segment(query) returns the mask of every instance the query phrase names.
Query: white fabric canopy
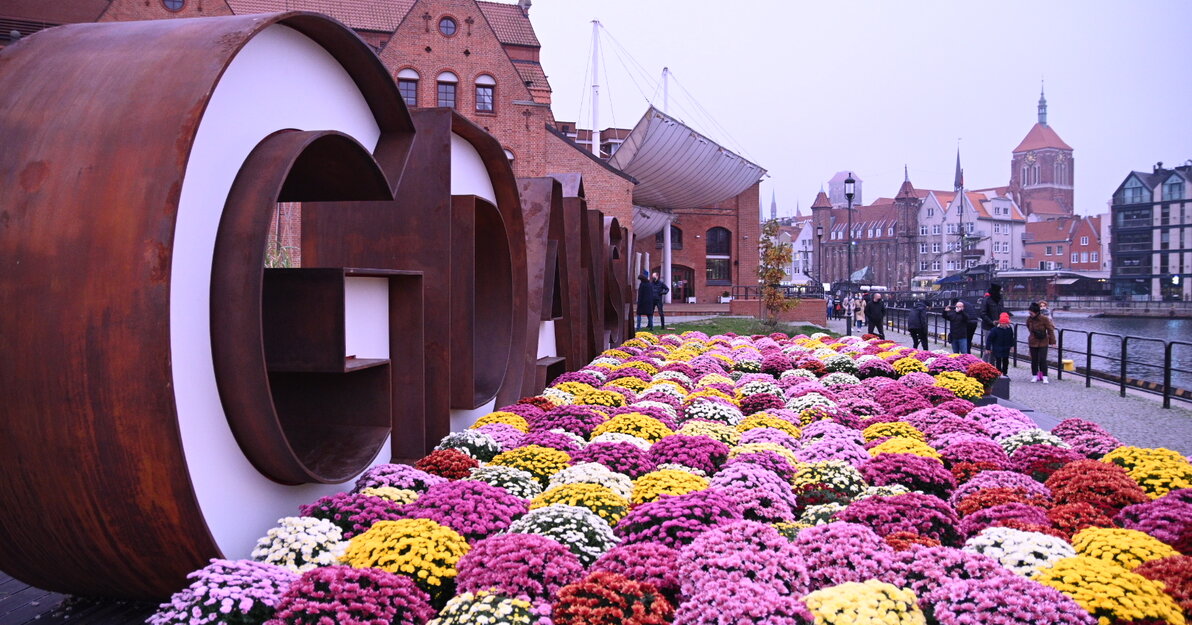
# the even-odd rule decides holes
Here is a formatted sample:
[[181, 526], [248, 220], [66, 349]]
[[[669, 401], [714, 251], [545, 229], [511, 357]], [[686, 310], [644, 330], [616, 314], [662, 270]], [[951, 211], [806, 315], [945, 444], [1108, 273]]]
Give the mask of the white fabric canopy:
[[684, 209], [708, 207], [735, 196], [759, 181], [766, 170], [714, 142], [683, 123], [651, 107], [633, 129], [610, 159], [609, 164], [636, 178], [638, 182], [633, 191], [633, 202], [638, 205], [675, 209]]
[[673, 216], [670, 212], [643, 206], [634, 205], [633, 222], [633, 233], [639, 239], [656, 235], [672, 221]]

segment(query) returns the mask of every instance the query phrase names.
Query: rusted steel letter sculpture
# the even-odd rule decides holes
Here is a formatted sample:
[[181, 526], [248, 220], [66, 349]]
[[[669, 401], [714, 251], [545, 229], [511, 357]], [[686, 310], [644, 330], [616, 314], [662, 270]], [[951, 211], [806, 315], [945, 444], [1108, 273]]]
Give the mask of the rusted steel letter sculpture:
[[[0, 569], [40, 588], [89, 595], [160, 599], [182, 585], [186, 574], [215, 556], [243, 557], [276, 519], [331, 491], [372, 463], [418, 458], [469, 411], [522, 395], [529, 333], [527, 247], [516, 181], [497, 141], [449, 110], [409, 115], [391, 78], [369, 48], [344, 26], [317, 14], [289, 13], [219, 18], [76, 25], [43, 31], [0, 52], [0, 423]], [[268, 217], [280, 201], [304, 201], [302, 268], [263, 269]]]

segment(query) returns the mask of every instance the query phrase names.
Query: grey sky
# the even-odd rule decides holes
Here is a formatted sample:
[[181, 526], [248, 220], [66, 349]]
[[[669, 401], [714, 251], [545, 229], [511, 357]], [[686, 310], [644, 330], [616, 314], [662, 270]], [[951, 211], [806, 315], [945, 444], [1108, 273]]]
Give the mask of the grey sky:
[[[767, 215], [772, 189], [777, 195], [780, 215], [793, 213], [797, 199], [805, 212], [822, 184], [838, 170], [851, 169], [864, 180], [865, 201], [896, 194], [906, 163], [918, 188], [951, 189], [958, 137], [969, 189], [1008, 184], [1011, 153], [1035, 122], [1041, 77], [1046, 80], [1049, 123], [1074, 150], [1076, 211], [1085, 214], [1103, 212], [1112, 192], [1131, 169], [1148, 170], [1158, 160], [1171, 167], [1192, 158], [1192, 35], [1192, 2], [1179, 0], [1149, 2], [1067, 1], [940, 2], [863, 0], [845, 3], [784, 0], [535, 0], [530, 14], [542, 47], [542, 62], [553, 87], [555, 117], [590, 126], [591, 20], [595, 19], [658, 82], [663, 65], [724, 130], [703, 118], [675, 82], [670, 88], [671, 113], [770, 170], [761, 190]], [[602, 35], [600, 126], [632, 126], [644, 111], [654, 84], [635, 86], [612, 41]]]

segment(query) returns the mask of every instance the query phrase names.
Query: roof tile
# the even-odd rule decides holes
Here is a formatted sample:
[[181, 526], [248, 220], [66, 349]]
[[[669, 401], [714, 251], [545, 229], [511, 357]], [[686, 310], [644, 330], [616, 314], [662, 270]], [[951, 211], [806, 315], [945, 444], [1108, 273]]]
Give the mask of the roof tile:
[[1037, 122], [1028, 133], [1021, 143], [1012, 152], [1016, 153], [1047, 148], [1056, 148], [1071, 151], [1072, 149], [1069, 145], [1065, 143], [1051, 127]]
[[237, 14], [268, 13], [290, 11], [311, 11], [325, 14], [356, 30], [384, 32], [393, 32], [414, 4], [414, 0], [227, 0], [229, 7]]
[[529, 19], [517, 4], [478, 1], [477, 4], [488, 21], [501, 44], [537, 47], [541, 47]]

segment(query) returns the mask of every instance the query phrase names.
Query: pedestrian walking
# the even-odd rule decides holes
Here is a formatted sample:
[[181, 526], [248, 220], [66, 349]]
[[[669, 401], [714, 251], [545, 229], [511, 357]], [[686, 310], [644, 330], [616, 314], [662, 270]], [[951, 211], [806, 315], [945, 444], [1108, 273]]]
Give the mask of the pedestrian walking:
[[999, 319], [1002, 313], [1008, 313], [1003, 303], [1002, 288], [1000, 284], [991, 284], [980, 305], [980, 321], [984, 336], [984, 342], [982, 346], [982, 350], [985, 360], [992, 364], [993, 358], [990, 352], [990, 333], [999, 323]]
[[946, 307], [943, 313], [943, 317], [950, 322], [949, 340], [954, 353], [968, 353], [969, 339], [970, 318], [965, 309], [965, 303], [961, 300], [957, 299], [950, 305]]
[[908, 315], [907, 327], [913, 342], [912, 348], [919, 348], [920, 341], [922, 344], [921, 349], [928, 350], [928, 320], [926, 304], [923, 300], [917, 300]]
[[854, 299], [853, 309], [854, 311], [854, 324], [856, 328], [860, 328], [864, 327], [865, 320], [864, 307], [868, 302], [867, 295], [855, 298]]
[[880, 338], [885, 339], [884, 328], [884, 319], [886, 312], [886, 305], [882, 300], [882, 293], [875, 293], [865, 307], [865, 316], [868, 326], [868, 333], [873, 334], [877, 334]]
[[664, 296], [671, 290], [665, 283], [659, 279], [659, 274], [655, 271], [651, 277], [650, 285], [652, 289], [654, 299], [653, 308], [656, 309], [660, 320], [660, 328], [666, 331], [665, 315], [663, 305], [665, 300]]
[[1014, 333], [1010, 326], [1010, 313], [1002, 312], [999, 316], [997, 325], [989, 331], [988, 336], [989, 348], [992, 355], [992, 363], [1004, 375], [1008, 375], [1009, 355], [1015, 344]]
[[637, 308], [636, 331], [641, 331], [642, 325], [642, 316], [645, 315], [648, 320], [648, 330], [653, 331], [654, 291], [650, 282], [649, 275], [644, 269], [639, 276], [639, 281], [637, 299]]
[[1037, 303], [1032, 303], [1029, 308], [1028, 318], [1026, 324], [1029, 333], [1028, 344], [1031, 356], [1031, 370], [1032, 378], [1030, 382], [1041, 382], [1047, 385], [1048, 347], [1056, 344], [1055, 326], [1051, 319], [1043, 314], [1041, 306]]

